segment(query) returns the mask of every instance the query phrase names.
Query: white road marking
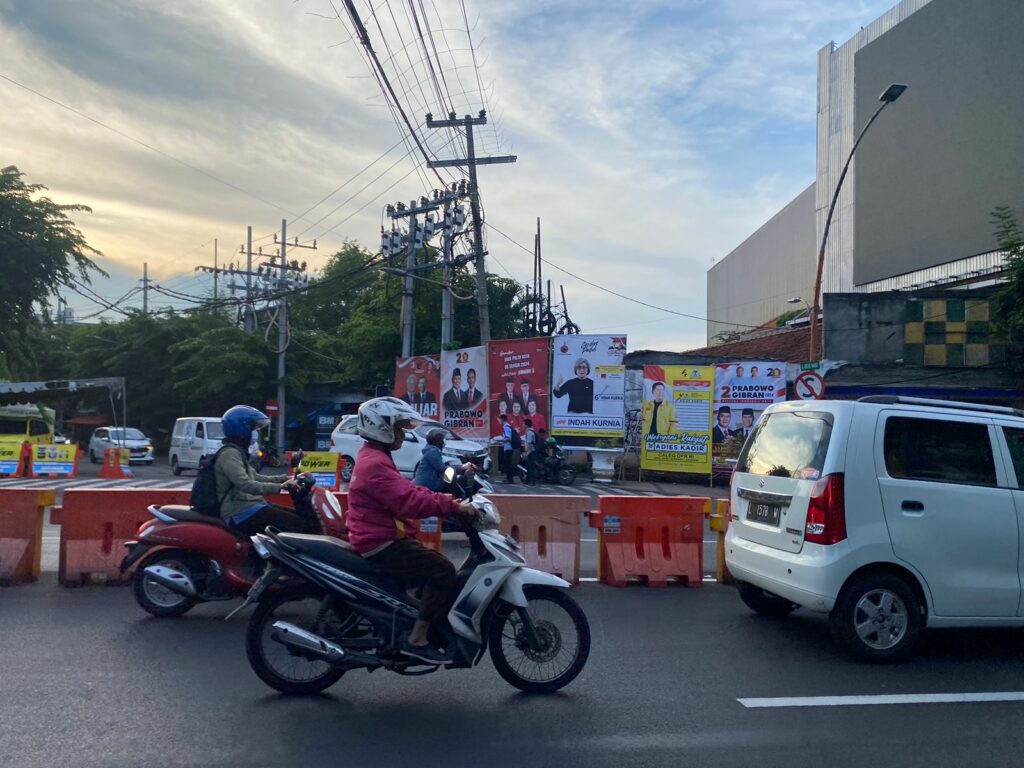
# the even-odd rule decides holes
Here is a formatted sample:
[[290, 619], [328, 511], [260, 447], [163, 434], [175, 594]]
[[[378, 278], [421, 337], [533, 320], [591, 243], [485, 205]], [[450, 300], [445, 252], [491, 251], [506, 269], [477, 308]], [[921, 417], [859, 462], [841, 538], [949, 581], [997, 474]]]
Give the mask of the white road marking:
[[738, 702], [747, 708], [774, 708], [885, 705], [963, 703], [1006, 702], [1024, 701], [1024, 691], [1010, 692], [908, 694], [795, 697], [759, 698], [738, 698]]

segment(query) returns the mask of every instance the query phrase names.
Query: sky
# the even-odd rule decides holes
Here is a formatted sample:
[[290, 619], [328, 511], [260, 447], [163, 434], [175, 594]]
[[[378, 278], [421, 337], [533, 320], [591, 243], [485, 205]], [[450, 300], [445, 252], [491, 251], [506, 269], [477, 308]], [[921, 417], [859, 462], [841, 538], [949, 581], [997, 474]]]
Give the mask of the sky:
[[[459, 155], [461, 138], [424, 128], [424, 112], [466, 114], [487, 107], [490, 122], [477, 130], [478, 154], [516, 154], [517, 163], [479, 167], [489, 271], [525, 282], [532, 278], [534, 233], [540, 217], [545, 278], [564, 287], [570, 318], [587, 333], [626, 332], [631, 349], [685, 350], [705, 344], [706, 271], [814, 180], [817, 51], [831, 41], [841, 44], [894, 5], [894, 0], [647, 0], [613, 4], [590, 0], [353, 0], [405, 111], [435, 158]], [[386, 203], [414, 200], [439, 183], [407, 143], [370, 70], [340, 0], [0, 0], [0, 166], [14, 165], [58, 202], [89, 205], [75, 220], [111, 277], [93, 281], [96, 294], [112, 303], [137, 286], [146, 262], [154, 284], [185, 295], [204, 296], [212, 284], [196, 267], [219, 262], [235, 260], [251, 224], [257, 246], [274, 250], [271, 234], [288, 218], [288, 234], [319, 245], [290, 255], [318, 267], [347, 239], [376, 251]], [[118, 317], [97, 302], [72, 293], [65, 296], [78, 318]], [[187, 306], [187, 302], [151, 292], [151, 307]], [[434, 53], [435, 88], [422, 49]], [[117, 306], [141, 307], [140, 292]]]

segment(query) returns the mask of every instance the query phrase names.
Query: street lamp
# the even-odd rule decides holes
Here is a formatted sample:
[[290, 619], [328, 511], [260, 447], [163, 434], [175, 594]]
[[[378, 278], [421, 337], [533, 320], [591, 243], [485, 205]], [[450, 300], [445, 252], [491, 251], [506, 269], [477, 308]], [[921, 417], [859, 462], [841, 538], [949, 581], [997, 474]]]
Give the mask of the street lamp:
[[827, 215], [818, 256], [814, 292], [814, 302], [811, 308], [810, 327], [810, 348], [809, 359], [813, 361], [818, 359], [818, 321], [822, 275], [826, 244], [832, 216], [837, 203], [840, 191], [857, 147], [872, 124], [884, 109], [891, 103], [897, 100], [908, 87], [904, 84], [893, 83], [878, 97], [881, 104], [860, 132], [852, 148], [843, 168], [834, 192]]

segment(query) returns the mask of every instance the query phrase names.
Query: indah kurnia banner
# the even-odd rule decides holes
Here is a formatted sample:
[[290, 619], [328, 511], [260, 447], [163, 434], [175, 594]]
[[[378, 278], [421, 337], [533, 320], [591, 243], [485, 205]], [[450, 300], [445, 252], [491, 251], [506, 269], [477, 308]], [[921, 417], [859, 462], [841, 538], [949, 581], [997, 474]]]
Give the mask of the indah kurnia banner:
[[715, 371], [715, 393], [714, 397], [715, 419], [712, 435], [714, 464], [716, 469], [726, 469], [732, 466], [730, 459], [735, 459], [747, 438], [768, 406], [786, 400], [786, 364], [781, 362], [749, 361], [717, 365]]
[[711, 366], [644, 366], [644, 397], [641, 422], [641, 467], [650, 470], [706, 474], [710, 474], [712, 468], [711, 447], [711, 415], [715, 369]]
[[488, 386], [486, 346], [480, 346], [456, 350], [444, 351], [441, 355], [441, 422], [464, 438], [477, 441], [486, 444], [489, 438], [488, 405], [487, 398]]
[[432, 419], [439, 419], [440, 365], [439, 357], [435, 355], [425, 355], [397, 359], [394, 392], [394, 396], [403, 400], [411, 405], [423, 416]]
[[525, 435], [527, 419], [537, 434], [548, 429], [550, 337], [493, 341], [488, 343], [491, 437], [501, 436], [502, 432], [499, 416], [504, 413], [512, 425], [521, 435]]
[[609, 448], [621, 447], [624, 441], [625, 423], [624, 411], [626, 335], [574, 335], [556, 336], [553, 340], [551, 383], [551, 433], [567, 445]]

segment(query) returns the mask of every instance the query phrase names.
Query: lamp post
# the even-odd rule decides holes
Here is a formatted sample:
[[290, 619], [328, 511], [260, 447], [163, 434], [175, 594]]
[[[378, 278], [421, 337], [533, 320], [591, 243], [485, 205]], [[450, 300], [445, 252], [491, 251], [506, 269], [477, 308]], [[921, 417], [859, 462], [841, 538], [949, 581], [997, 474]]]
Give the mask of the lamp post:
[[820, 293], [825, 251], [831, 221], [841, 188], [856, 150], [867, 131], [883, 110], [891, 103], [897, 100], [907, 88], [907, 85], [893, 83], [881, 95], [879, 99], [881, 104], [869, 120], [861, 130], [850, 152], [837, 183], [827, 215], [817, 261], [813, 306], [811, 307], [810, 326], [810, 346], [809, 357], [811, 361], [817, 360], [819, 355], [818, 342], [818, 316], [820, 312]]

